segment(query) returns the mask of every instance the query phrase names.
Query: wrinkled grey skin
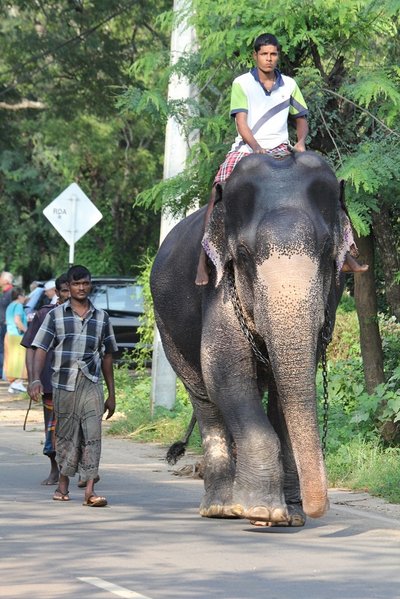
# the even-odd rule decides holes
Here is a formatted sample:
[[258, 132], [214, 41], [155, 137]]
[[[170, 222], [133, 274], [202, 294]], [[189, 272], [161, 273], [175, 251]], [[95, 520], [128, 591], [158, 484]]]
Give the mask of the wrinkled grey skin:
[[[334, 260], [340, 232], [339, 211], [339, 185], [330, 167], [316, 154], [306, 151], [278, 161], [266, 155], [252, 155], [241, 160], [219, 194], [210, 226], [210, 237], [217, 250], [220, 267], [211, 269], [210, 283], [204, 288], [194, 284], [203, 226], [204, 208], [179, 223], [167, 237], [158, 252], [151, 275], [151, 285], [157, 322], [168, 359], [189, 392], [201, 431], [205, 458], [205, 491], [199, 514], [209, 517], [240, 517], [276, 524], [303, 525], [306, 515], [321, 517], [328, 507], [326, 478], [317, 420], [315, 379], [320, 335], [327, 309], [333, 322], [341, 290], [337, 282]], [[227, 270], [233, 267], [237, 290], [248, 325], [267, 349], [271, 365], [268, 369], [258, 363], [234, 313], [227, 286]], [[266, 389], [269, 395], [267, 414], [260, 401]]]

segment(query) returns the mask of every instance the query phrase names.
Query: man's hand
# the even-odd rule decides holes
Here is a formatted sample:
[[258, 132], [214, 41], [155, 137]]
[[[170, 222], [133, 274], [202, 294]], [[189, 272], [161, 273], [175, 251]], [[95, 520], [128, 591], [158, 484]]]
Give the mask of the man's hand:
[[253, 151], [254, 154], [266, 154], [267, 152], [267, 150], [258, 145]]
[[104, 412], [102, 413], [106, 413], [108, 410], [108, 415], [106, 416], [106, 420], [112, 417], [115, 411], [115, 397], [113, 397], [109, 396], [107, 400], [105, 401], [104, 406]]
[[33, 401], [38, 402], [41, 398], [43, 394], [43, 387], [40, 380], [35, 380], [28, 384], [28, 386], [27, 391], [29, 396]]
[[302, 141], [300, 141], [296, 143], [293, 148], [294, 150], [295, 151], [302, 152], [306, 151], [305, 143]]

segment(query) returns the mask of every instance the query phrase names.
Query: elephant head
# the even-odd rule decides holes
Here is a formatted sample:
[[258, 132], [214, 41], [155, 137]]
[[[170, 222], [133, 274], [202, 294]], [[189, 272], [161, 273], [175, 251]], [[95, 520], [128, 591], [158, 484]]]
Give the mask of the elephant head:
[[330, 167], [317, 155], [311, 152], [298, 153], [280, 161], [265, 155], [251, 155], [241, 160], [223, 188], [217, 189], [217, 201], [211, 223], [205, 237], [206, 247], [216, 267], [215, 286], [222, 285], [228, 268], [233, 272], [238, 296], [248, 325], [265, 343], [291, 443], [299, 476], [304, 511], [313, 518], [322, 515], [327, 508], [327, 487], [317, 419], [315, 382], [319, 340], [326, 313], [335, 302], [334, 296], [338, 293], [338, 282], [335, 270], [335, 260], [340, 232], [339, 205], [339, 185]]

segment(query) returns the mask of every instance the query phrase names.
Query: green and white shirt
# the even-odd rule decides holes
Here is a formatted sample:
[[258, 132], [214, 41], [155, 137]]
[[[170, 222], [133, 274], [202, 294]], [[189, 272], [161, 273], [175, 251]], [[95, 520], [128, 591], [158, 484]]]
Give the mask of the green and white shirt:
[[[289, 115], [295, 118], [307, 116], [308, 110], [302, 94], [294, 79], [290, 77], [283, 75], [276, 69], [276, 81], [271, 91], [267, 91], [259, 80], [257, 68], [253, 68], [251, 71], [236, 78], [232, 83], [230, 114], [234, 117], [239, 112], [247, 112], [247, 123], [260, 146], [265, 149], [271, 149], [289, 141], [287, 122]], [[251, 154], [252, 150], [243, 140], [238, 134], [230, 151], [238, 151]]]

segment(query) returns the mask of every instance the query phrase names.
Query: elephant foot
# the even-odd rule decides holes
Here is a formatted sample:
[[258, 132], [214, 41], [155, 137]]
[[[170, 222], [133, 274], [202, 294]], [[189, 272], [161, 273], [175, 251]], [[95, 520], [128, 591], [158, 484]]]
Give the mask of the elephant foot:
[[256, 506], [245, 508], [241, 504], [232, 505], [232, 512], [235, 516], [257, 522], [262, 522], [271, 523], [271, 525], [281, 524], [282, 525], [289, 525], [289, 520], [290, 516], [286, 507], [280, 506], [272, 508], [268, 508], [264, 506]]
[[251, 520], [250, 523], [255, 526], [269, 527], [284, 526], [297, 527], [301, 527], [305, 525], [306, 520], [306, 516], [304, 513], [300, 504], [295, 504], [291, 505], [288, 505], [289, 519], [285, 522], [277, 522], [258, 520]]
[[200, 507], [199, 513], [202, 517], [213, 518], [223, 518], [228, 519], [237, 518], [240, 516], [235, 515], [232, 510], [232, 506], [223, 505], [219, 504], [213, 504], [207, 507]]

